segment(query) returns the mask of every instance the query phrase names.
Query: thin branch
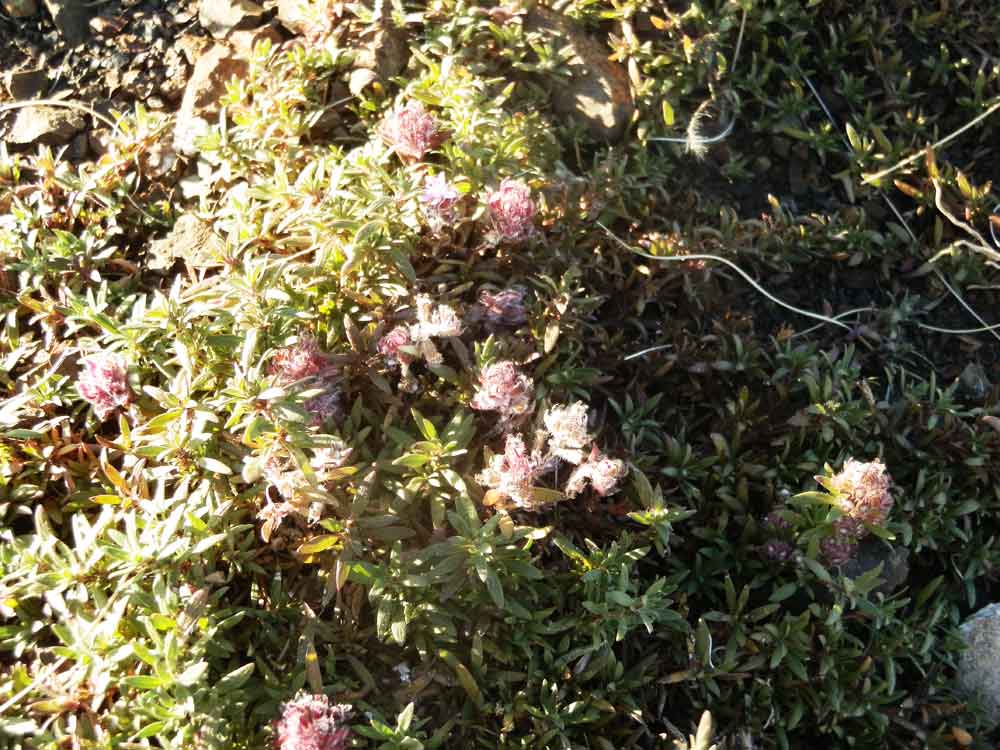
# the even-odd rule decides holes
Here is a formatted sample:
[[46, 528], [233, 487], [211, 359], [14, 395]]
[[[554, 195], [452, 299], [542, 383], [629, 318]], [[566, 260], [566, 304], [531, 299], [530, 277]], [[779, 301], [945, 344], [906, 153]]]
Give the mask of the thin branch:
[[671, 256], [656, 256], [629, 245], [619, 238], [598, 220], [597, 224], [613, 239], [625, 249], [639, 256], [652, 260], [668, 262], [680, 262], [694, 260], [708, 260], [721, 263], [729, 267], [742, 277], [748, 284], [765, 297], [775, 304], [797, 314], [837, 326], [846, 330], [851, 330], [849, 326], [835, 319], [821, 314], [796, 307], [778, 298], [766, 290], [735, 263], [723, 257], [707, 254], [691, 254]]
[[[992, 114], [1000, 108], [999, 100], [985, 111], [957, 130], [927, 147], [934, 150], [950, 142]], [[924, 156], [926, 150], [922, 150], [902, 160], [893, 166], [874, 174], [862, 177], [865, 183], [871, 184], [907, 165], [912, 163]]]

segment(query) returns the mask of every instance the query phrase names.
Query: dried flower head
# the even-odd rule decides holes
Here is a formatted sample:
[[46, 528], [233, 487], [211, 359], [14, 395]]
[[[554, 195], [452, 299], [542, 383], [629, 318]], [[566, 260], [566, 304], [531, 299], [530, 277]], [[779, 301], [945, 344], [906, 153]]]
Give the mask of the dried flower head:
[[794, 553], [794, 548], [788, 543], [784, 541], [776, 539], [771, 539], [766, 542], [761, 549], [761, 551], [765, 558], [773, 561], [782, 562], [790, 560]]
[[393, 367], [400, 365], [407, 365], [413, 361], [414, 356], [403, 350], [403, 347], [409, 347], [413, 345], [408, 326], [398, 326], [378, 340], [378, 350], [388, 366]]
[[828, 486], [842, 496], [839, 507], [843, 515], [872, 526], [880, 526], [884, 524], [893, 505], [893, 500], [890, 493], [891, 477], [887, 474], [885, 466], [880, 461], [862, 462], [850, 459], [844, 465], [840, 472], [827, 481]]
[[471, 408], [482, 411], [498, 411], [506, 418], [526, 413], [532, 408], [533, 386], [531, 380], [521, 372], [512, 361], [500, 361], [484, 368], [481, 373], [479, 388], [470, 403]]
[[291, 504], [297, 510], [304, 506], [303, 497], [311, 487], [309, 480], [303, 471], [289, 462], [272, 455], [265, 463], [263, 467], [263, 474], [268, 483], [276, 489], [283, 499]]
[[288, 384], [319, 374], [327, 368], [329, 363], [314, 337], [304, 336], [294, 345], [282, 348], [273, 355], [270, 365], [270, 373], [277, 377], [280, 382]]
[[588, 482], [599, 496], [604, 497], [618, 492], [620, 480], [626, 475], [628, 470], [627, 466], [623, 461], [609, 458], [602, 453], [593, 445], [590, 456], [573, 471], [568, 480], [565, 489], [565, 494], [570, 497], [574, 497], [584, 490]]
[[347, 723], [352, 711], [350, 706], [342, 704], [331, 704], [327, 696], [310, 694], [303, 692], [282, 706], [282, 715], [275, 725], [277, 750], [346, 750], [350, 736], [350, 728]]
[[521, 507], [531, 507], [534, 483], [542, 470], [542, 463], [537, 455], [528, 452], [522, 438], [516, 435], [509, 435], [506, 441], [504, 453], [493, 456], [488, 467], [475, 478], [483, 486], [499, 491], [505, 497], [509, 498]]
[[262, 521], [261, 536], [265, 542], [269, 542], [272, 535], [276, 529], [280, 526], [284, 519], [295, 512], [295, 508], [288, 502], [280, 502], [276, 503], [268, 501], [257, 513], [258, 520]]
[[[433, 365], [442, 363], [443, 358], [432, 339], [440, 337], [454, 337], [462, 334], [462, 323], [456, 311], [448, 305], [441, 304], [435, 305], [428, 295], [419, 295], [416, 299], [416, 322], [408, 326], [399, 326], [381, 339], [379, 343], [379, 350], [390, 366], [402, 365], [404, 377], [408, 375], [407, 365], [416, 360], [422, 359]], [[405, 352], [404, 347], [411, 349]]]
[[380, 138], [403, 160], [409, 162], [419, 161], [429, 151], [441, 145], [447, 139], [447, 134], [442, 131], [434, 117], [430, 115], [421, 102], [411, 102], [402, 107], [398, 107], [388, 114], [379, 129]]
[[489, 194], [486, 200], [495, 233], [500, 241], [515, 242], [525, 240], [535, 232], [533, 221], [537, 210], [531, 196], [530, 186], [521, 181], [507, 178], [502, 181], [497, 189]]
[[433, 301], [428, 295], [419, 295], [416, 299], [417, 323], [410, 327], [410, 335], [414, 341], [423, 341], [435, 337], [454, 337], [462, 334], [462, 323], [456, 311], [448, 305], [442, 304], [434, 305]]
[[567, 406], [553, 406], [542, 416], [545, 427], [549, 434], [550, 448], [554, 454], [574, 464], [580, 464], [586, 457], [584, 450], [593, 440], [587, 429], [589, 407], [584, 402], [576, 402]]
[[527, 310], [524, 303], [525, 291], [519, 288], [513, 288], [494, 293], [484, 289], [479, 293], [479, 305], [482, 310], [488, 324], [495, 327], [505, 326], [514, 327], [524, 324], [527, 320]]
[[342, 441], [338, 439], [334, 444], [324, 447], [315, 449], [313, 457], [310, 461], [310, 465], [321, 477], [346, 465], [352, 454], [352, 448]]
[[420, 200], [425, 214], [435, 228], [455, 220], [456, 208], [461, 196], [455, 187], [450, 184], [442, 172], [425, 178], [424, 187]]
[[104, 420], [114, 412], [116, 408], [126, 405], [130, 400], [131, 392], [127, 383], [127, 361], [117, 353], [103, 352], [86, 357], [82, 362], [82, 369], [77, 381], [78, 392], [90, 404], [99, 420]]

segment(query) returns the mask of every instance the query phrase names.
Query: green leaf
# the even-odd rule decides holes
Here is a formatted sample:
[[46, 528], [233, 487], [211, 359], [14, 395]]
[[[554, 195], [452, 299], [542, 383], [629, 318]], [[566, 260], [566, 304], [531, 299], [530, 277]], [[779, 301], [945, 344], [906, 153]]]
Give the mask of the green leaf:
[[433, 423], [422, 415], [416, 408], [412, 408], [411, 413], [415, 422], [424, 438], [429, 441], [438, 441], [438, 433]]
[[333, 548], [341, 541], [342, 537], [338, 534], [329, 534], [315, 537], [300, 545], [297, 552], [304, 555], [315, 554]]
[[215, 473], [225, 475], [230, 475], [233, 473], [231, 468], [223, 462], [213, 458], [208, 457], [199, 458], [198, 464], [204, 468]]
[[796, 591], [798, 587], [796, 582], [790, 582], [780, 587], [773, 592], [769, 598], [770, 602], [775, 603], [783, 601], [793, 595]]
[[397, 717], [397, 723], [396, 721], [397, 730], [404, 732], [408, 731], [413, 719], [415, 707], [414, 703], [410, 702]]
[[800, 505], [822, 505], [835, 506], [838, 504], [836, 496], [830, 494], [817, 491], [809, 491], [797, 494], [791, 497], [790, 501]]
[[488, 591], [494, 603], [497, 608], [503, 609], [505, 605], [504, 594], [500, 580], [496, 573], [493, 569], [487, 569], [485, 583]]
[[207, 537], [198, 542], [191, 550], [189, 554], [191, 556], [195, 556], [200, 554], [217, 545], [226, 539], [228, 535], [226, 532], [221, 532]]
[[135, 735], [135, 739], [146, 739], [154, 736], [162, 732], [166, 725], [166, 721], [158, 721], [147, 725]]
[[223, 677], [215, 684], [214, 689], [223, 692], [231, 691], [238, 689], [244, 685], [253, 673], [256, 665], [253, 663], [248, 663], [230, 672]]
[[157, 630], [164, 631], [174, 630], [176, 627], [176, 622], [174, 619], [160, 613], [154, 613], [150, 615], [150, 621]]
[[207, 670], [209, 665], [207, 661], [201, 661], [187, 668], [176, 679], [177, 683], [186, 687], [192, 686], [198, 682]]
[[162, 679], [158, 677], [150, 675], [139, 675], [135, 676], [125, 677], [123, 681], [127, 686], [143, 690], [152, 690], [162, 687], [164, 683]]
[[404, 466], [416, 469], [422, 467], [430, 461], [431, 457], [424, 454], [408, 453], [399, 457], [392, 461], [392, 466]]

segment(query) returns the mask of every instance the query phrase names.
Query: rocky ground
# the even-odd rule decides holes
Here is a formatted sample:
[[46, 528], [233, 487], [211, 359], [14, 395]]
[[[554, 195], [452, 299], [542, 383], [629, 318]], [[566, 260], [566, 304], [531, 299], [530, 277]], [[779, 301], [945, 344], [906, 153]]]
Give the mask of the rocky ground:
[[176, 135], [183, 150], [190, 150], [192, 135], [199, 128], [198, 118], [207, 115], [228, 79], [246, 67], [246, 58], [255, 42], [265, 37], [280, 45], [304, 29], [296, 8], [266, 8], [248, 0], [206, 0], [200, 3], [181, 0], [113, 0], [91, 4], [76, 0], [3, 0], [0, 16], [0, 70], [4, 71], [0, 88], [0, 107], [7, 109], [0, 118], [0, 139], [13, 149], [30, 148], [36, 143], [67, 148], [66, 157], [79, 161], [100, 154], [102, 123], [75, 108], [43, 106], [19, 107], [16, 103], [40, 99], [76, 102], [104, 115], [141, 105], [148, 110], [177, 113]]

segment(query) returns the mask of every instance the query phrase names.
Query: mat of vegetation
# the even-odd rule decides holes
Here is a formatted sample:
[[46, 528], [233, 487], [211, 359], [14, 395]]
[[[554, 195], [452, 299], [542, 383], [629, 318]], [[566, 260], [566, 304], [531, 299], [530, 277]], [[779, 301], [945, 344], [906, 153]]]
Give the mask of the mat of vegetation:
[[[925, 147], [998, 106], [1000, 18], [990, 2], [562, 0], [549, 8], [430, 0], [308, 5], [299, 37], [258, 43], [188, 156], [175, 154], [171, 119], [139, 109], [118, 117], [103, 157], [79, 165], [47, 147], [0, 149], [0, 661], [0, 731], [8, 748], [650, 748], [989, 747], [988, 723], [955, 684], [963, 619], [997, 598], [1000, 429], [996, 303], [992, 173], [1000, 157], [1000, 117], [986, 117], [933, 151]], [[403, 54], [397, 73], [357, 72], [359, 54]]]

